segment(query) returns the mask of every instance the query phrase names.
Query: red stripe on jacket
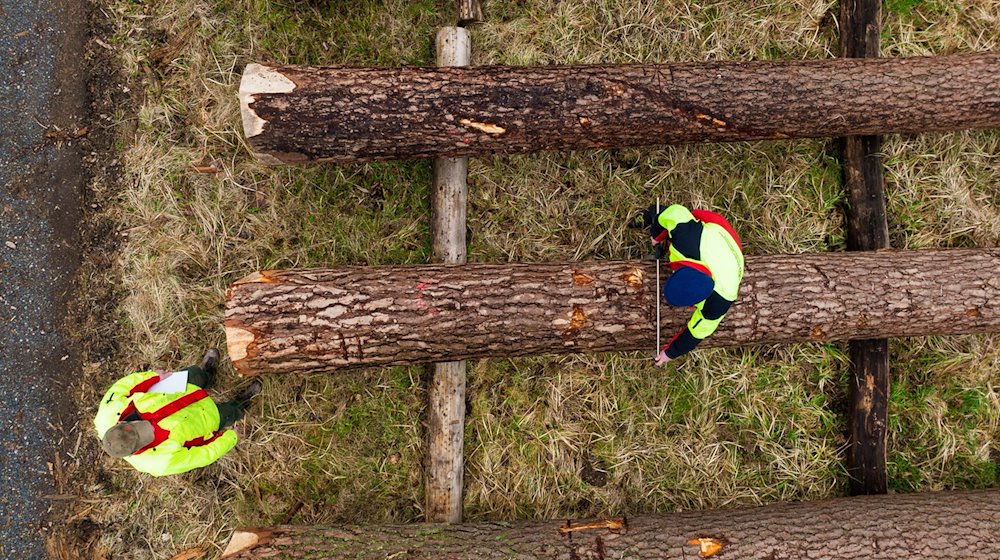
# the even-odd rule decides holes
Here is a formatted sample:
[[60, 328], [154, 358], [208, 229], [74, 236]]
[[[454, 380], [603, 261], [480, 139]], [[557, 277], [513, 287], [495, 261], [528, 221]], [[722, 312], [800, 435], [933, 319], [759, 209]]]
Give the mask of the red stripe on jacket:
[[130, 397], [137, 393], [142, 393], [146, 392], [160, 380], [159, 374], [157, 374], [152, 377], [141, 382], [134, 386], [130, 391], [127, 396]]
[[690, 267], [703, 273], [714, 279], [712, 272], [705, 266], [696, 262], [687, 260], [670, 261], [671, 269], [675, 271], [680, 269], [682, 267]]
[[[154, 430], [154, 437], [150, 444], [136, 451], [133, 455], [139, 454], [155, 447], [164, 441], [169, 437], [170, 432], [159, 426], [159, 421], [209, 396], [206, 390], [199, 389], [172, 401], [154, 411], [144, 414], [138, 411], [131, 400], [120, 416], [119, 422], [133, 412], [137, 413], [142, 419], [150, 422]], [[219, 436], [218, 431], [211, 439], [199, 445], [207, 444]]]
[[688, 328], [685, 326], [672, 337], [666, 344], [662, 346], [661, 351], [665, 352], [684, 331]]
[[224, 430], [219, 430], [214, 432], [212, 436], [206, 439], [205, 436], [200, 436], [184, 443], [183, 446], [186, 448], [196, 447], [208, 445], [223, 435]]
[[729, 233], [742, 252], [742, 246], [740, 238], [733, 227], [731, 225], [722, 215], [712, 211], [698, 209], [691, 212], [694, 217], [700, 221], [707, 223], [714, 223], [724, 228]]

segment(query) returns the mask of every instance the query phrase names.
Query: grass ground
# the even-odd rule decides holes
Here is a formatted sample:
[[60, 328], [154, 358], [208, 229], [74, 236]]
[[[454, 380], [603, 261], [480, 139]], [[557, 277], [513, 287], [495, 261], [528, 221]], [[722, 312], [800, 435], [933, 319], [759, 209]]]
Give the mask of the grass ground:
[[[197, 360], [206, 346], [223, 346], [222, 307], [227, 284], [260, 268], [427, 262], [429, 252], [428, 162], [267, 168], [254, 161], [242, 137], [236, 93], [242, 67], [251, 62], [380, 65], [431, 65], [435, 29], [455, 20], [454, 4], [446, 1], [167, 0], [152, 3], [100, 0], [110, 26], [101, 40], [111, 47], [132, 101], [109, 115], [123, 176], [99, 189], [94, 219], [114, 223], [122, 238], [109, 268], [119, 286], [110, 334], [119, 349], [111, 359], [87, 366], [81, 422], [90, 422], [98, 396], [117, 376], [139, 368], [181, 366]], [[639, 353], [476, 361], [470, 365], [465, 516], [471, 520], [650, 512], [753, 504], [840, 495], [847, 491], [844, 464], [846, 346], [816, 345], [700, 351], [662, 371]], [[401, 367], [323, 376], [265, 377], [262, 401], [241, 426], [239, 447], [212, 466], [186, 475], [154, 480], [86, 447], [99, 465], [88, 490], [86, 517], [102, 527], [101, 552], [111, 558], [164, 558], [189, 547], [205, 547], [214, 558], [235, 526], [277, 523], [406, 522], [422, 520], [423, 368]], [[841, 173], [830, 140], [812, 140], [483, 158], [470, 163], [470, 262], [640, 257], [645, 239], [624, 228], [624, 219], [656, 198], [718, 209], [732, 219], [750, 254], [843, 250]], [[491, 0], [485, 24], [473, 28], [474, 64], [530, 64], [829, 57], [836, 49], [836, 2], [812, 0], [768, 1]], [[1000, 350], [997, 336], [893, 340], [889, 481], [898, 492], [996, 486], [1000, 452]], [[1000, 131], [888, 137], [885, 148], [892, 238], [895, 247], [996, 246], [1000, 238]], [[886, 55], [940, 54], [1000, 48], [1000, 0], [889, 0], [882, 47]], [[216, 166], [217, 173], [198, 173], [191, 166]], [[222, 386], [239, 383], [227, 368]]]

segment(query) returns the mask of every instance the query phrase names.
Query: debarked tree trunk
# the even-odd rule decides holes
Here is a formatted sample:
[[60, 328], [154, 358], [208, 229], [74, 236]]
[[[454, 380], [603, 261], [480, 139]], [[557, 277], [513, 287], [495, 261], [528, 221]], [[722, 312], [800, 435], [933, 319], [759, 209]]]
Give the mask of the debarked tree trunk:
[[[239, 374], [329, 372], [345, 368], [539, 354], [649, 350], [652, 357], [655, 335], [655, 269], [652, 261], [592, 261], [569, 263], [491, 264], [361, 267], [260, 272], [233, 284], [228, 294], [225, 325], [230, 358]], [[739, 297], [717, 332], [701, 346], [726, 346], [888, 337], [1000, 332], [1000, 249], [952, 249], [938, 250], [808, 254], [749, 257]], [[662, 320], [665, 337], [682, 328], [692, 311], [663, 306]]]
[[797, 503], [786, 503], [746, 509], [696, 511], [651, 517], [619, 518], [593, 522], [563, 520], [445, 525], [423, 524], [413, 525], [322, 527], [288, 527], [245, 529], [236, 532], [222, 558], [226, 560], [355, 558], [362, 559], [452, 560], [531, 559], [561, 560], [608, 559], [689, 560], [701, 557], [747, 560], [795, 560], [812, 559], [863, 560], [910, 560], [918, 558], [941, 560], [983, 560], [1000, 558], [1000, 490], [869, 496]]
[[269, 163], [456, 157], [488, 154], [670, 144], [901, 133], [1000, 127], [1000, 52], [949, 56], [884, 59], [831, 59], [799, 61], [710, 62], [646, 65], [439, 68], [369, 68], [248, 65], [243, 75], [240, 93], [245, 134], [258, 155]]

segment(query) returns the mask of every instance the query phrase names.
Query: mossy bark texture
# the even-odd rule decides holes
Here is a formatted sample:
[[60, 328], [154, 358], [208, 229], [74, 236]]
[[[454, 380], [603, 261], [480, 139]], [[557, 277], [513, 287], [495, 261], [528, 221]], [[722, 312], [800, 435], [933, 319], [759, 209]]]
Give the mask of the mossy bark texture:
[[[236, 282], [229, 291], [225, 322], [230, 358], [240, 374], [330, 372], [345, 368], [539, 354], [652, 350], [655, 338], [655, 269], [652, 261], [592, 261], [567, 263], [436, 265], [265, 271]], [[740, 296], [717, 331], [702, 346], [727, 346], [888, 337], [1000, 332], [1000, 249], [953, 249], [939, 250], [807, 254], [749, 257]], [[691, 310], [663, 307], [663, 332], [678, 331], [690, 317]]]
[[836, 559], [841, 560], [910, 560], [917, 558], [956, 560], [1000, 558], [1000, 490], [856, 497], [728, 510], [696, 511], [657, 516], [586, 522], [565, 520], [445, 525], [419, 525], [323, 527], [283, 527], [239, 530], [223, 558], [227, 560], [356, 558], [361, 559], [405, 558], [409, 560], [437, 560], [544, 559], [557, 560], [610, 559], [689, 560], [701, 557], [764, 560]]
[[1000, 127], [1000, 53], [887, 59], [832, 59], [800, 61], [711, 62], [656, 65], [436, 68], [365, 68], [249, 65], [244, 73], [241, 94], [244, 124], [250, 144], [265, 161], [276, 163], [454, 157], [489, 154], [668, 144], [919, 132]]

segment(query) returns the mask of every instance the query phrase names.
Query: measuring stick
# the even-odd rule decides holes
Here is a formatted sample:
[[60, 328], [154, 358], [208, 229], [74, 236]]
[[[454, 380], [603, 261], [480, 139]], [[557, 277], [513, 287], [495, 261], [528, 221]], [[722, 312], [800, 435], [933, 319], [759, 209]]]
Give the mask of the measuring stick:
[[[658, 252], [654, 245], [654, 258], [656, 270], [656, 291], [654, 295], [656, 302], [656, 347], [654, 356], [658, 356], [660, 351], [661, 335], [660, 306], [660, 260], [658, 256]], [[657, 196], [656, 205], [656, 215], [653, 222], [658, 223], [658, 216], [660, 212], [660, 200]]]

